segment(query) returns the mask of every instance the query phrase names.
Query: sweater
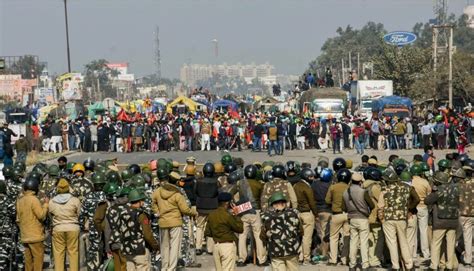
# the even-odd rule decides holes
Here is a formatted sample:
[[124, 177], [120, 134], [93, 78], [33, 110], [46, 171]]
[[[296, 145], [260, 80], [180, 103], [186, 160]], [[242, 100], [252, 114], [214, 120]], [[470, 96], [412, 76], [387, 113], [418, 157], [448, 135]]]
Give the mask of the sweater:
[[52, 217], [52, 221], [53, 231], [58, 232], [62, 232], [79, 231], [80, 229], [78, 219], [81, 208], [81, 204], [78, 198], [74, 197], [69, 193], [56, 195], [52, 200], [49, 205], [49, 212]]
[[349, 219], [366, 219], [370, 216], [370, 211], [369, 202], [373, 208], [374, 205], [365, 190], [360, 185], [352, 184], [349, 189], [345, 191], [343, 195], [344, 203], [344, 209], [347, 211]]

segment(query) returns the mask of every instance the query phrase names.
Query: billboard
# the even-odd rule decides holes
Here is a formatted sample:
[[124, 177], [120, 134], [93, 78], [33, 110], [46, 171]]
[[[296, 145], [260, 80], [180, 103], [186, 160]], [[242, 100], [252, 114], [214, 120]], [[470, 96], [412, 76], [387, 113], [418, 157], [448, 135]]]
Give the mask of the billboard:
[[39, 88], [35, 89], [35, 94], [36, 100], [37, 100], [41, 103], [45, 104], [50, 103], [54, 103], [55, 99], [54, 98], [54, 90], [53, 88], [49, 88], [41, 87], [43, 88]]
[[21, 95], [22, 87], [22, 82], [21, 75], [0, 75], [0, 96], [7, 95], [13, 98], [18, 95]]
[[119, 74], [117, 78], [118, 80], [123, 81], [133, 81], [135, 80], [134, 75], [135, 74]]
[[73, 80], [66, 80], [62, 82], [62, 90], [61, 94], [64, 100], [68, 101], [71, 100], [78, 100], [82, 99], [82, 94], [80, 86], [78, 81]]
[[123, 75], [128, 73], [128, 63], [110, 63], [106, 64], [108, 68], [113, 69], [111, 70], [116, 70], [121, 74]]

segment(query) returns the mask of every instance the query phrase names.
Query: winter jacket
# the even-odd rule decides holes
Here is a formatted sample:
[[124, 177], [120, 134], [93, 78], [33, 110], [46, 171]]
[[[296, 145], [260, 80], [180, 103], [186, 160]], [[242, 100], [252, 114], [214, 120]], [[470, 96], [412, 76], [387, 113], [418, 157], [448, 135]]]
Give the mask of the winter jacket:
[[64, 194], [59, 194], [54, 197], [51, 201], [49, 205], [49, 213], [51, 214], [52, 218], [53, 231], [60, 232], [80, 231], [78, 219], [81, 208], [81, 204], [78, 198], [74, 197], [69, 193]]
[[159, 215], [159, 224], [160, 228], [169, 228], [178, 227], [182, 226], [183, 222], [182, 215], [194, 216], [197, 215], [197, 212], [192, 210], [188, 205], [185, 198], [181, 193], [178, 187], [168, 183], [164, 184], [152, 193], [152, 209], [154, 213]]
[[20, 231], [21, 242], [26, 243], [34, 243], [41, 242], [45, 239], [43, 222], [47, 216], [48, 210], [48, 206], [47, 202], [42, 205], [37, 197], [33, 191], [26, 191], [22, 197], [18, 199], [16, 204], [17, 216], [16, 220], [18, 225], [19, 225]]
[[[458, 225], [458, 213], [455, 211], [459, 210], [459, 202], [456, 200], [448, 202], [443, 198], [443, 192], [448, 190], [449, 186], [455, 186], [455, 184], [451, 184], [447, 185], [443, 185], [439, 186], [437, 191], [434, 191], [425, 198], [425, 205], [432, 205], [432, 212], [431, 216], [432, 226], [433, 230], [442, 229], [457, 229]], [[452, 216], [449, 218], [444, 218], [443, 213], [439, 211], [441, 208], [449, 210], [457, 210], [448, 213]], [[450, 197], [459, 198], [459, 193], [456, 195], [452, 193], [448, 193]]]
[[318, 212], [318, 213], [327, 212], [331, 212], [331, 207], [327, 204], [326, 203], [325, 198], [328, 190], [331, 184], [332, 183], [328, 183], [320, 181], [321, 180], [315, 180], [311, 185], [316, 203], [316, 208]]
[[59, 123], [52, 123], [50, 127], [51, 136], [60, 136], [62, 135], [62, 131], [61, 127]]

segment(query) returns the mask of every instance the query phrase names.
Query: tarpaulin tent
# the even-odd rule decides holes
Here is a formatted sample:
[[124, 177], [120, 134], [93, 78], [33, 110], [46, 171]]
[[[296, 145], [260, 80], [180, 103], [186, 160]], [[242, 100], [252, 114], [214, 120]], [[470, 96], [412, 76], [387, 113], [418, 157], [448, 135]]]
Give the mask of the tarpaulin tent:
[[152, 107], [152, 112], [154, 113], [161, 112], [165, 111], [166, 107], [166, 105], [155, 100], [154, 102], [153, 100]]
[[102, 115], [105, 113], [105, 109], [102, 103], [103, 102], [97, 102], [89, 106], [88, 109], [88, 115], [90, 119], [92, 119], [96, 118], [96, 115]]
[[212, 110], [219, 110], [220, 108], [224, 108], [228, 110], [229, 111], [237, 111], [238, 107], [238, 103], [234, 101], [221, 99], [216, 101], [212, 104]]
[[117, 116], [117, 120], [126, 122], [131, 120], [131, 119], [127, 114], [124, 109], [122, 109], [118, 112]]
[[45, 120], [50, 112], [55, 109], [59, 107], [58, 104], [51, 104], [53, 105], [45, 106], [43, 107], [38, 110], [39, 112], [39, 118], [37, 118], [41, 121]]
[[144, 108], [145, 108], [143, 100], [133, 100], [135, 101], [120, 102], [116, 102], [121, 108], [128, 112], [133, 113], [138, 112], [143, 113]]
[[167, 105], [167, 110], [166, 108], [167, 113], [173, 113], [173, 108], [175, 108], [181, 105], [188, 109], [184, 111], [186, 111], [195, 112], [197, 104], [192, 100], [184, 96], [180, 96]]

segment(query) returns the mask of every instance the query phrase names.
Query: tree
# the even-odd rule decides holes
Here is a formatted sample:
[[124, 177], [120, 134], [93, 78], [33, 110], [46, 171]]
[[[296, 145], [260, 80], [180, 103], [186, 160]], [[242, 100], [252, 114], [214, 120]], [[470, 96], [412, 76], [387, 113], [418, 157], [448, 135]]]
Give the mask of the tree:
[[156, 74], [152, 74], [150, 75], [144, 76], [141, 81], [141, 85], [144, 86], [155, 86], [162, 85], [173, 86], [181, 82], [180, 81], [179, 79], [159, 78], [158, 77]]
[[397, 95], [404, 96], [410, 96], [413, 83], [428, 70], [430, 69], [431, 52], [430, 50], [414, 46], [407, 46], [400, 48], [395, 46], [384, 44], [382, 52], [371, 59], [374, 65], [374, 79], [393, 80], [394, 86], [394, 91]]
[[44, 64], [40, 63], [39, 64], [38, 57], [31, 55], [26, 55], [19, 58], [18, 61], [14, 62], [9, 69], [10, 73], [15, 74], [21, 74], [23, 80], [24, 79], [34, 79], [39, 77], [45, 66]]
[[[344, 59], [347, 64], [349, 52], [352, 52], [352, 63], [356, 63], [357, 59], [357, 53], [359, 53], [361, 62], [368, 61], [371, 56], [380, 53], [383, 43], [382, 38], [386, 31], [381, 23], [369, 22], [359, 30], [355, 30], [349, 24], [344, 30], [340, 27], [336, 30], [337, 36], [326, 41], [321, 48], [321, 54], [317, 58], [317, 59], [310, 62], [308, 72], [324, 74], [325, 68], [328, 67], [341, 67], [341, 59]], [[338, 76], [336, 72], [334, 76]]]
[[117, 90], [112, 86], [110, 78], [117, 77], [118, 73], [116, 70], [110, 69], [107, 65], [108, 61], [104, 59], [100, 59], [98, 60], [94, 60], [89, 63], [85, 65], [84, 78], [84, 86], [89, 87], [94, 90], [96, 94], [94, 98], [103, 98], [107, 97], [116, 98], [117, 96]]
[[[451, 15], [448, 19], [448, 23], [454, 25], [453, 42], [457, 49], [466, 52], [470, 53], [474, 53], [474, 30], [468, 26], [468, 18], [465, 14], [456, 19], [455, 15]], [[428, 23], [418, 23], [413, 27], [413, 31], [417, 36], [417, 40], [414, 45], [424, 48], [432, 47], [432, 26]], [[440, 46], [444, 46], [444, 44], [439, 44]]]

